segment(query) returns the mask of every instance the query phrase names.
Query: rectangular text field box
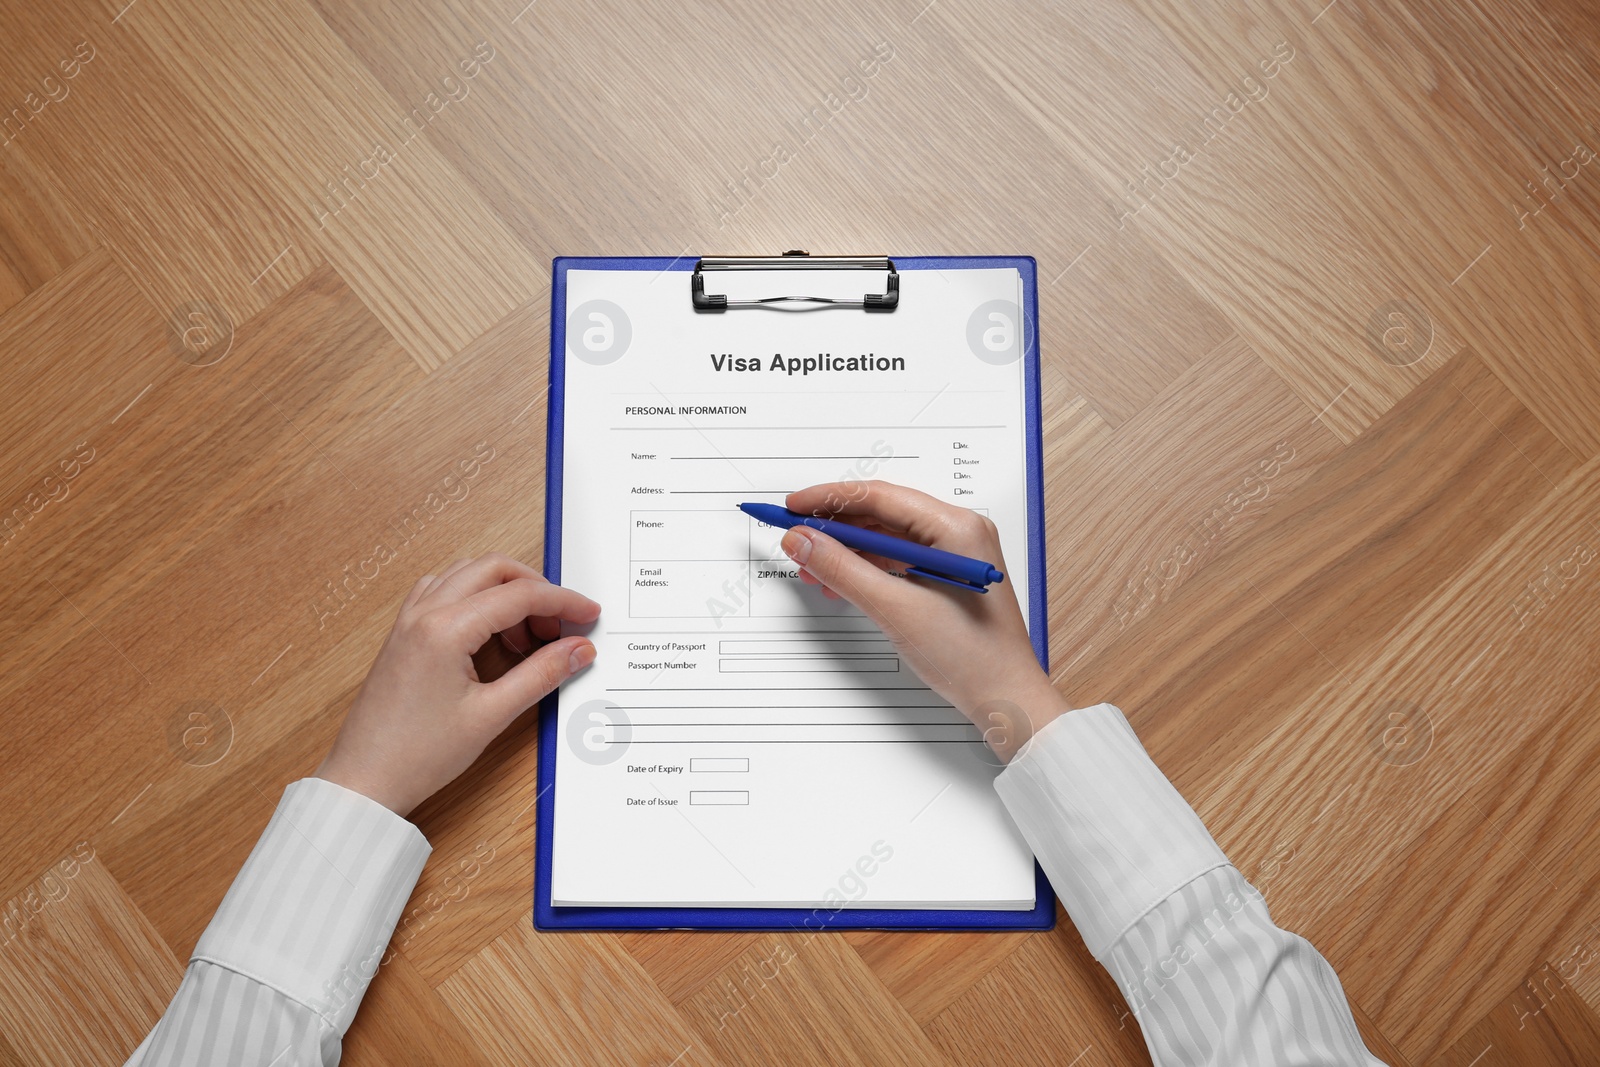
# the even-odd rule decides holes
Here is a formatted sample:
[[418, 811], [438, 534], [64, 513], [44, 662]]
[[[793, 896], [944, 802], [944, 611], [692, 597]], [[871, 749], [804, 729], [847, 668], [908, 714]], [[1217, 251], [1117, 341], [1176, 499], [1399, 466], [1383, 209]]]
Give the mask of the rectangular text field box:
[[719, 641], [719, 652], [724, 655], [780, 656], [814, 654], [894, 654], [892, 641], [880, 635], [872, 634], [859, 637], [829, 637], [823, 638], [800, 636], [763, 639], [727, 639]]
[[720, 673], [894, 673], [899, 671], [899, 657], [870, 657], [848, 658], [828, 656], [824, 657], [788, 657], [720, 659]]
[[745, 773], [749, 771], [749, 759], [741, 757], [702, 757], [690, 759], [690, 773]]
[[632, 618], [704, 618], [719, 619], [725, 616], [748, 617], [749, 563], [731, 559], [726, 561], [683, 561], [631, 562], [629, 576], [629, 611]]
[[716, 790], [706, 791], [696, 790], [690, 792], [689, 804], [703, 806], [743, 806], [749, 804], [749, 791]]
[[827, 722], [818, 723], [778, 722], [735, 724], [631, 724], [628, 740], [631, 745], [675, 744], [703, 746], [695, 750], [705, 751], [704, 745], [736, 745], [748, 751], [755, 745], [813, 743], [947, 743], [982, 744], [983, 736], [971, 722], [881, 723]]
[[750, 519], [734, 507], [714, 510], [657, 511], [634, 511], [630, 513], [630, 557], [635, 561], [749, 560], [750, 551]]

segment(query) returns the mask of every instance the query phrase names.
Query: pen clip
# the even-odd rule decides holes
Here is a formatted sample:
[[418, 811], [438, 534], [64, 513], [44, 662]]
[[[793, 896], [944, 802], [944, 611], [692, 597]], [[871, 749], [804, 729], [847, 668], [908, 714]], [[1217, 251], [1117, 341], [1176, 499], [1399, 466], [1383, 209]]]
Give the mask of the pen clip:
[[916, 566], [908, 566], [904, 569], [906, 574], [934, 580], [982, 594], [988, 591], [987, 586], [969, 582], [932, 572]]

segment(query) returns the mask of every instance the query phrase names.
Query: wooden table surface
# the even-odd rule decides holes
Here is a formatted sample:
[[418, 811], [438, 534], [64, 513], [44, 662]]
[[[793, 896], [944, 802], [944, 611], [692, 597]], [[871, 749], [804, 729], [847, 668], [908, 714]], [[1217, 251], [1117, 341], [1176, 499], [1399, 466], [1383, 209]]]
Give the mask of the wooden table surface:
[[[1373, 1049], [1395, 1064], [1600, 1063], [1599, 597], [1600, 323], [1600, 13], [1576, 0], [1229, 0], [1085, 0], [1047, 12], [1021, 0], [641, 4], [510, 0], [58, 0], [0, 12], [0, 488], [0, 684], [2, 688], [0, 1062], [119, 1064], [163, 1010], [197, 938], [286, 785], [315, 767], [414, 577], [487, 549], [540, 559], [550, 259], [557, 254], [1024, 253], [1040, 263], [1052, 662], [1057, 685], [1077, 705], [1113, 700], [1285, 926], [1307, 935], [1335, 966]], [[346, 1045], [346, 1064], [1146, 1063], [1133, 1020], [1067, 920], [1040, 934], [537, 934], [529, 923], [536, 752], [530, 715], [416, 819], [436, 849]], [[371, 562], [390, 522], [408, 512], [428, 519], [395, 561]], [[483, 449], [492, 455], [462, 493], [445, 475]]]

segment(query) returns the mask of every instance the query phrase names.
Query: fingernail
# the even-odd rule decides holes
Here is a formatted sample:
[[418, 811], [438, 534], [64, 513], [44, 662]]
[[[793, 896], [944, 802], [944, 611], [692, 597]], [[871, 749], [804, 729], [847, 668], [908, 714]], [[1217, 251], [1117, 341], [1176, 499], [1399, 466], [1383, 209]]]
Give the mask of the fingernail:
[[596, 654], [596, 648], [591, 644], [585, 644], [574, 649], [569, 658], [569, 671], [574, 674], [582, 670], [594, 661]]
[[797, 564], [806, 565], [812, 548], [810, 539], [795, 528], [791, 528], [784, 536], [781, 543], [783, 549]]

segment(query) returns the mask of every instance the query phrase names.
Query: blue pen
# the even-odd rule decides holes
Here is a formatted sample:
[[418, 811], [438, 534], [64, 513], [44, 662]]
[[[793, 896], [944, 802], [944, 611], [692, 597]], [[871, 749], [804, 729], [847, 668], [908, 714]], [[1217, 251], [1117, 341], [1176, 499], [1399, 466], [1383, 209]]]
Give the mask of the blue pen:
[[778, 505], [759, 503], [740, 503], [739, 509], [762, 523], [781, 529], [804, 525], [830, 536], [846, 546], [907, 564], [906, 573], [942, 582], [979, 593], [987, 593], [987, 584], [1004, 580], [1002, 572], [989, 563], [841, 522], [797, 514]]

